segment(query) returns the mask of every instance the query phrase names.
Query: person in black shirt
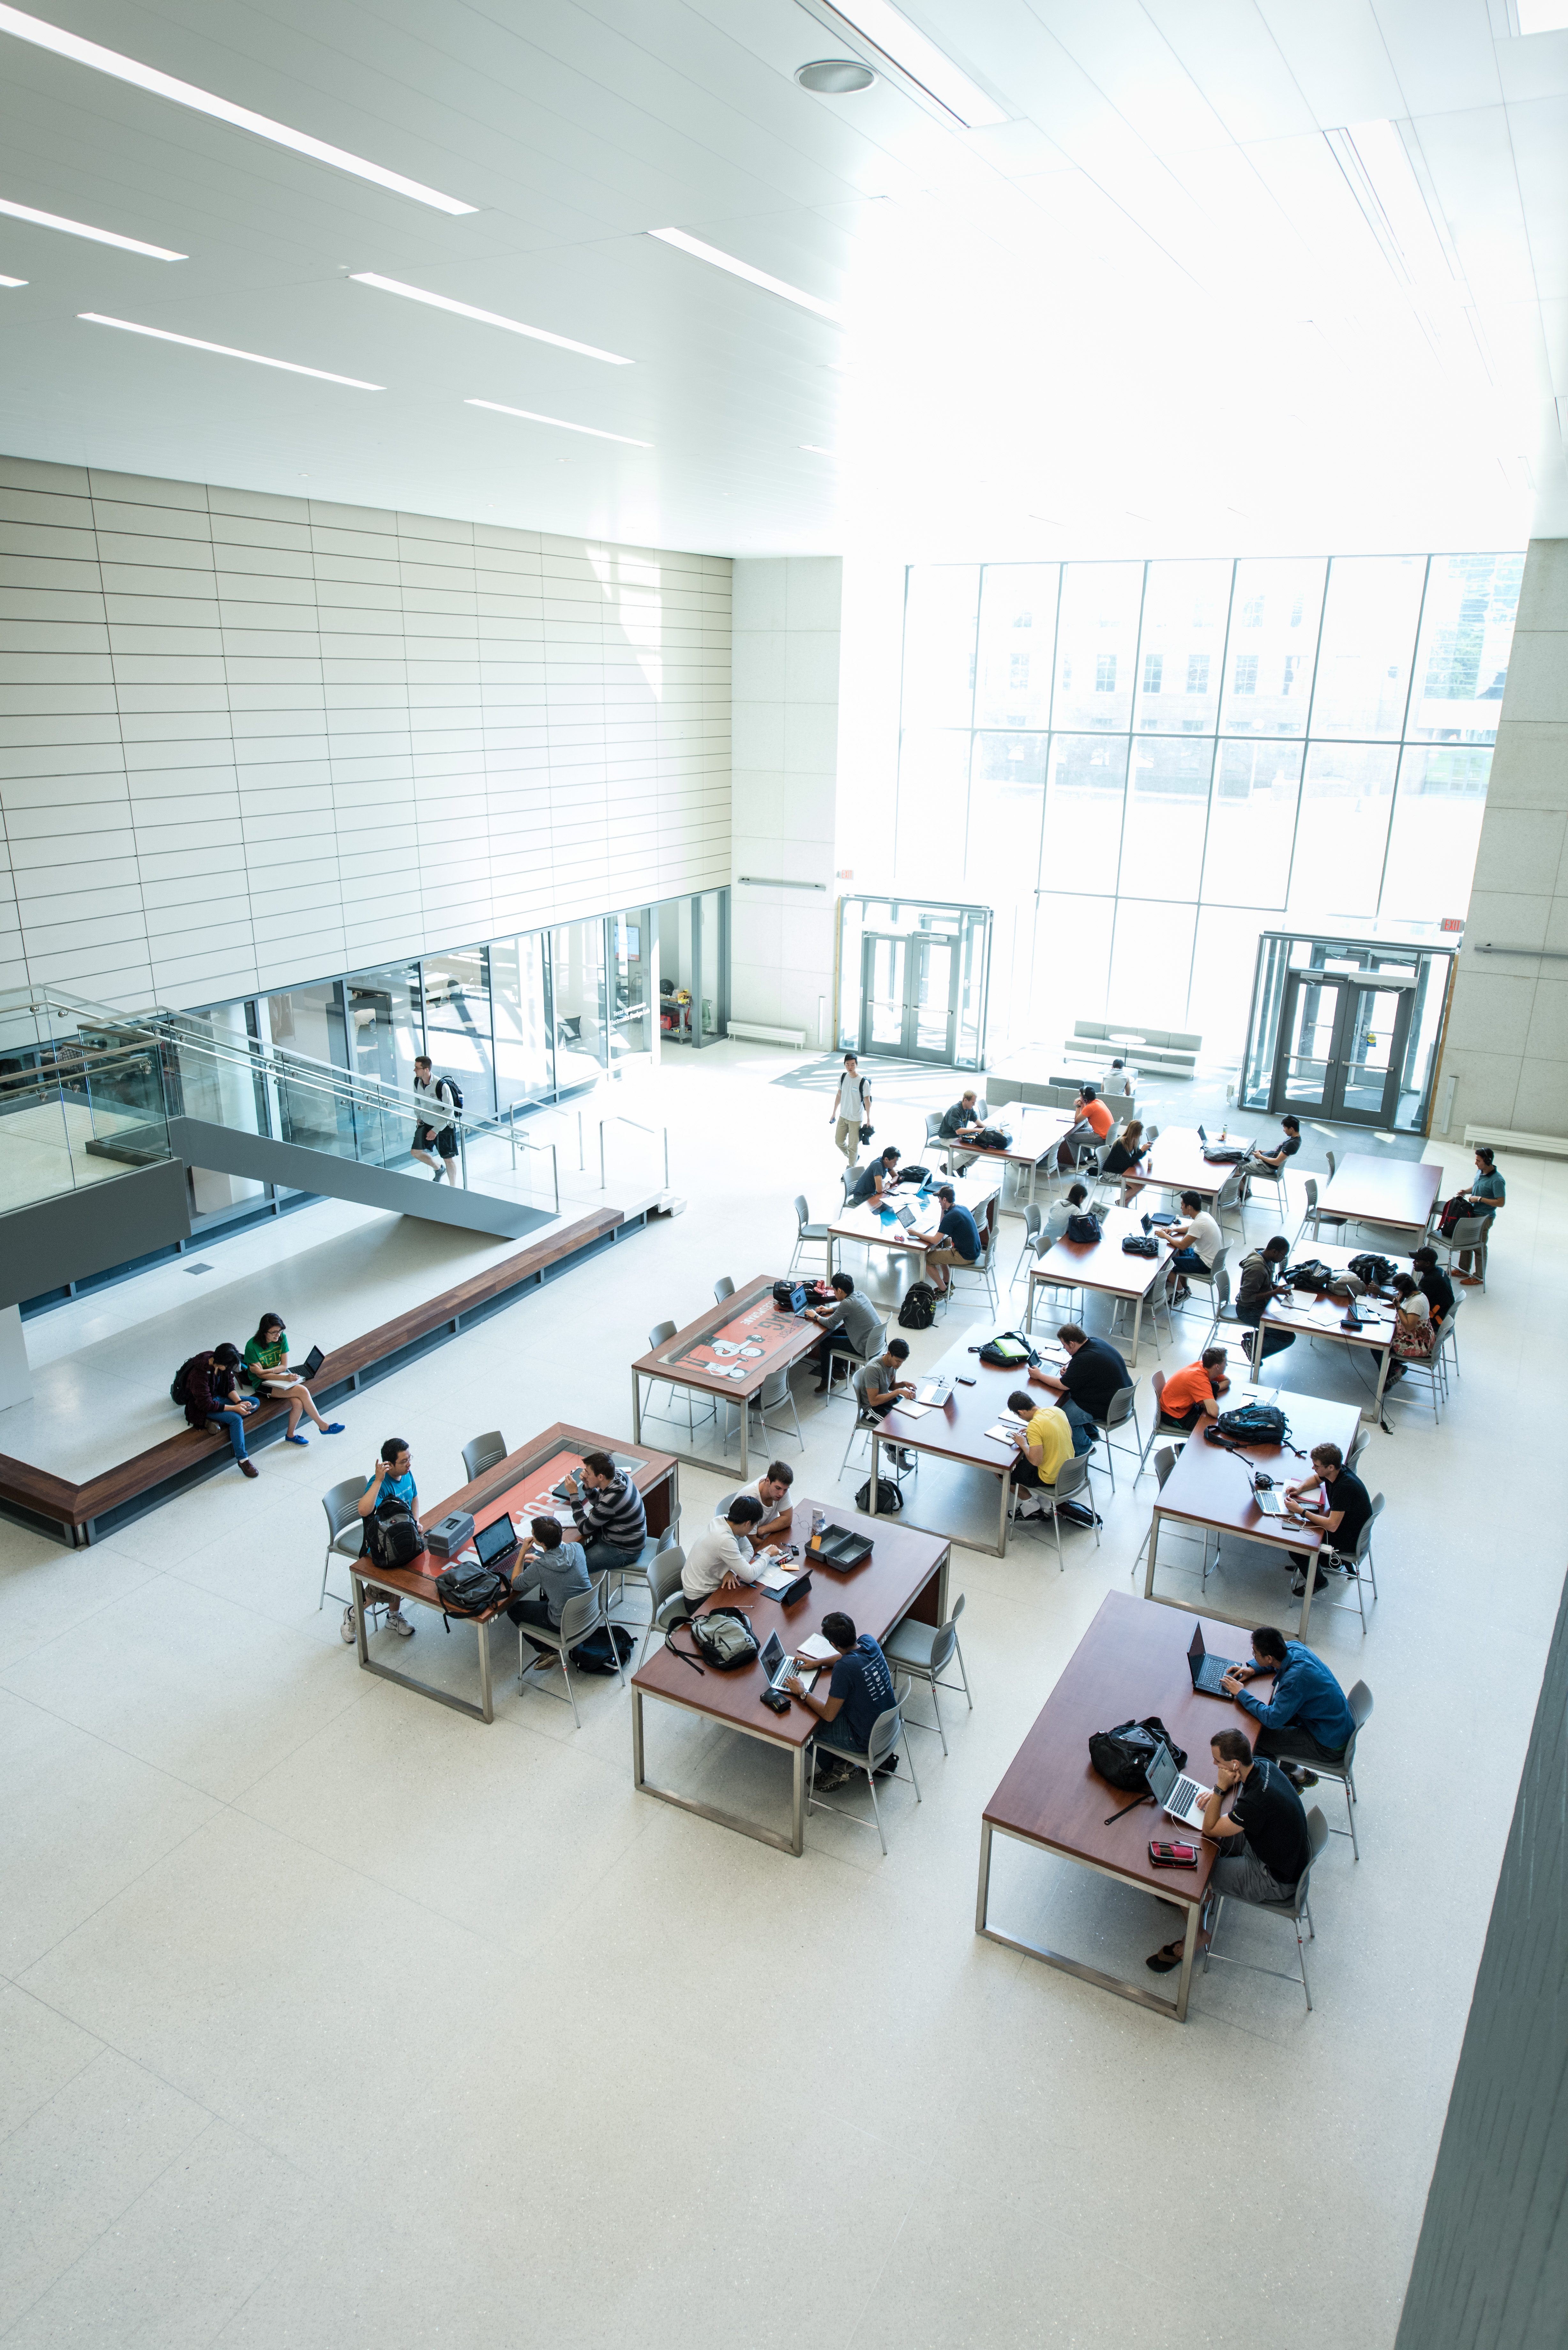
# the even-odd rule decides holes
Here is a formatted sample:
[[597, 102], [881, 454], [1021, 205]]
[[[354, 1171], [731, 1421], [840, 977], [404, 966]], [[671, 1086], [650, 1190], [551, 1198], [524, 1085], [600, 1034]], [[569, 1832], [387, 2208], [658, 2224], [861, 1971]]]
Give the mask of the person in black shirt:
[[[1313, 1505], [1298, 1510], [1299, 1522], [1320, 1530], [1328, 1547], [1337, 1554], [1353, 1555], [1359, 1534], [1372, 1514], [1371, 1499], [1360, 1479], [1344, 1466], [1340, 1448], [1331, 1442], [1314, 1447], [1310, 1456], [1314, 1473], [1283, 1488], [1287, 1503], [1298, 1503], [1303, 1495], [1315, 1492], [1320, 1479], [1326, 1496], [1326, 1506]], [[1308, 1555], [1290, 1553], [1290, 1562], [1294, 1573], [1293, 1595], [1301, 1597], [1304, 1590]], [[1320, 1566], [1314, 1579], [1314, 1593], [1325, 1586], [1326, 1579]]]
[[[1271, 1152], [1255, 1149], [1245, 1165], [1249, 1168], [1277, 1175], [1301, 1149], [1300, 1121], [1293, 1116], [1287, 1115], [1282, 1118], [1282, 1135]], [[1250, 1196], [1250, 1179], [1244, 1168], [1241, 1195], [1244, 1200]]]
[[1141, 1120], [1132, 1119], [1118, 1133], [1102, 1160], [1102, 1173], [1107, 1176], [1120, 1176], [1124, 1178], [1119, 1204], [1125, 1207], [1144, 1186], [1136, 1170], [1151, 1148], [1143, 1139], [1144, 1131]]
[[[1262, 1249], [1251, 1252], [1241, 1262], [1236, 1304], [1237, 1319], [1255, 1328], [1276, 1294], [1291, 1295], [1279, 1277], [1289, 1256], [1289, 1242], [1278, 1234], [1267, 1242]], [[1292, 1346], [1295, 1334], [1272, 1328], [1263, 1335], [1262, 1352], [1264, 1358]]]
[[[1220, 1896], [1253, 1903], [1289, 1902], [1310, 1860], [1311, 1849], [1305, 1813], [1299, 1794], [1278, 1762], [1255, 1755], [1244, 1732], [1225, 1728], [1210, 1740], [1217, 1781], [1205, 1806], [1202, 1833], [1221, 1846], [1210, 1880]], [[1152, 1971], [1167, 1972], [1180, 1964], [1182, 1946], [1179, 1939], [1164, 1947], [1146, 1961]], [[1224, 1799], [1235, 1791], [1229, 1817], [1222, 1814]]]
[[850, 1191], [848, 1204], [852, 1206], [867, 1202], [879, 1202], [897, 1183], [897, 1169], [900, 1153], [897, 1146], [888, 1146], [877, 1159], [870, 1161], [861, 1171], [857, 1180]]
[[1056, 1335], [1068, 1357], [1059, 1376], [1047, 1369], [1032, 1368], [1028, 1374], [1031, 1385], [1045, 1389], [1060, 1406], [1073, 1429], [1075, 1455], [1090, 1451], [1116, 1392], [1131, 1384], [1131, 1376], [1119, 1351], [1104, 1340], [1089, 1337], [1079, 1325], [1061, 1325]]
[[1455, 1303], [1455, 1292], [1448, 1274], [1440, 1268], [1436, 1250], [1426, 1245], [1414, 1252], [1411, 1261], [1420, 1292], [1427, 1298], [1432, 1319], [1436, 1321], [1452, 1313]]

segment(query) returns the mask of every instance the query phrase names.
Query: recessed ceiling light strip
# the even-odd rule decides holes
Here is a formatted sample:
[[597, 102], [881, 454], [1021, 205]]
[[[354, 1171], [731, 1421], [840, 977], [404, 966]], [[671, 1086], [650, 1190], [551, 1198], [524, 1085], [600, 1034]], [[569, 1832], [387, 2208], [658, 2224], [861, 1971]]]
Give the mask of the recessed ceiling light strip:
[[839, 307], [757, 268], [672, 226], [647, 232], [649, 235], [709, 264], [755, 285], [833, 322], [839, 323], [843, 316]]
[[464, 404], [516, 418], [640, 448], [649, 448], [654, 444], [632, 437], [477, 398], [466, 399]]
[[0, 199], [0, 213], [30, 224], [163, 261], [180, 261], [189, 257], [183, 254], [5, 199]]
[[629, 359], [484, 309], [371, 272], [351, 272], [352, 281], [361, 284], [607, 363], [618, 366], [633, 364]]
[[101, 314], [77, 313], [79, 319], [214, 354], [224, 356], [357, 389], [379, 392], [385, 387], [311, 367], [212, 342]]
[[472, 213], [475, 207], [369, 161], [67, 31], [12, 6], [0, 5], [0, 31], [221, 121], [452, 215]]
[[0, 276], [0, 287], [8, 288], [19, 288], [24, 286], [29, 282], [19, 278]]
[[961, 128], [971, 129], [1000, 125], [1012, 119], [997, 102], [888, 0], [846, 0], [844, 6], [833, 5], [830, 0], [799, 0], [799, 4], [816, 20], [873, 53], [870, 60], [912, 96], [932, 103]]

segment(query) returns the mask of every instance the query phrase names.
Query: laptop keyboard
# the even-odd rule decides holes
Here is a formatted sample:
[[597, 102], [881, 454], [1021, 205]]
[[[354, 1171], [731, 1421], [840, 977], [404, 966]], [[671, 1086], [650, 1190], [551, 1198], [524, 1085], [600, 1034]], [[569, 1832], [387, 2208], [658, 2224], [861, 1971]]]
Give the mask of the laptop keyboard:
[[1179, 1817], [1186, 1812], [1201, 1792], [1198, 1784], [1183, 1774], [1172, 1791], [1166, 1807], [1171, 1813]]

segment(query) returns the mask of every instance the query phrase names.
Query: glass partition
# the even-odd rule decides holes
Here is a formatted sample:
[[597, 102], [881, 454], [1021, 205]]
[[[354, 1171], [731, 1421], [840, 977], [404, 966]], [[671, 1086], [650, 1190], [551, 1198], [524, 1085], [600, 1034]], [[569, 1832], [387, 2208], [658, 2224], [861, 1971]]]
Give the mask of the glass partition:
[[548, 958], [545, 933], [536, 932], [493, 943], [489, 951], [497, 1108], [504, 1111], [514, 1103], [549, 1099], [555, 1089], [553, 1038], [549, 1007]]

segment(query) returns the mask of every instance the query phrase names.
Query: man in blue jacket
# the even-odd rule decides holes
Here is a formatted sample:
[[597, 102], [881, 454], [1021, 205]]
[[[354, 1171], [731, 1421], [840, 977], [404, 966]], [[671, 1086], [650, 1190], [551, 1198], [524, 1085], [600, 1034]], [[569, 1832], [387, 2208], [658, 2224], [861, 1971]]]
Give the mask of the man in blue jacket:
[[[1262, 1627], [1251, 1635], [1253, 1662], [1226, 1676], [1222, 1687], [1262, 1724], [1256, 1752], [1281, 1762], [1297, 1788], [1317, 1783], [1312, 1762], [1338, 1767], [1355, 1726], [1342, 1690], [1331, 1671], [1311, 1649], [1272, 1627]], [[1273, 1675], [1272, 1700], [1266, 1705], [1246, 1692], [1244, 1685], [1262, 1675]]]

